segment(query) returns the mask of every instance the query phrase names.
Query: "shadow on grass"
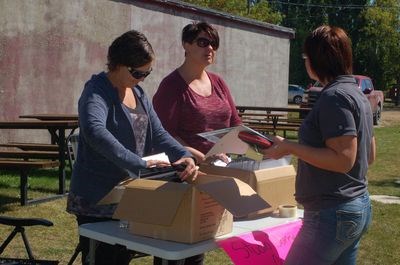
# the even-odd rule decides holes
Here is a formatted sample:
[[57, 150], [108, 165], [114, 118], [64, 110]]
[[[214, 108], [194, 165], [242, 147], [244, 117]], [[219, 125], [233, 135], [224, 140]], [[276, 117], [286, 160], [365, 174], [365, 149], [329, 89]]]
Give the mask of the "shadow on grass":
[[10, 211], [14, 206], [15, 208], [15, 204], [19, 204], [20, 203], [20, 199], [17, 197], [13, 197], [2, 194], [0, 194], [0, 212], [5, 212]]
[[400, 187], [400, 184], [399, 184], [395, 182], [397, 180], [393, 179], [387, 179], [385, 180], [369, 180], [368, 182], [369, 186], [386, 187]]

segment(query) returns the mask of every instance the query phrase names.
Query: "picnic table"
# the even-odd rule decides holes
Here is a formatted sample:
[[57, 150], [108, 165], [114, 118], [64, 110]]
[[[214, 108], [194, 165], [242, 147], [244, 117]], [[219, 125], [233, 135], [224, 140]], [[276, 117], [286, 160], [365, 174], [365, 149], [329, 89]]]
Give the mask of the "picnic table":
[[[20, 115], [19, 118], [24, 119], [35, 119], [43, 121], [78, 121], [79, 117], [78, 114], [55, 113], [36, 113], [34, 114], [28, 114]], [[53, 144], [57, 142], [56, 137], [51, 131], [51, 143]], [[73, 133], [72, 131], [71, 134]]]
[[244, 124], [250, 127], [259, 126], [264, 126], [265, 128], [269, 127], [273, 129], [274, 133], [275, 132], [279, 122], [279, 119], [287, 117], [287, 115], [282, 113], [239, 113], [240, 118], [241, 117], [243, 124]]
[[[277, 131], [283, 131], [286, 137], [286, 131], [298, 131], [302, 121], [300, 113], [309, 111], [309, 108], [280, 107], [269, 107], [247, 106], [236, 106], [239, 115], [242, 119], [243, 123], [248, 126], [255, 130], [259, 131], [263, 133], [267, 133], [271, 132], [276, 135]], [[288, 113], [299, 113], [298, 117], [289, 117]]]
[[237, 109], [240, 115], [240, 113], [244, 113], [247, 111], [262, 111], [267, 113], [278, 112], [295, 112], [299, 113], [304, 112], [308, 112], [312, 109], [310, 108], [290, 107], [268, 107], [250, 106], [236, 106], [236, 110]]
[[[41, 129], [48, 130], [51, 135], [54, 142], [58, 147], [58, 160], [59, 174], [59, 185], [58, 194], [66, 194], [65, 179], [65, 166], [66, 134], [66, 130], [71, 130], [70, 134], [74, 133], [74, 130], [78, 128], [79, 124], [77, 119], [73, 120], [67, 120], [63, 119], [57, 120], [35, 120], [31, 119], [27, 120], [21, 119], [22, 120], [6, 121], [0, 121], [0, 129]], [[45, 154], [37, 154], [37, 156]], [[14, 168], [18, 167], [15, 164]], [[2, 168], [5, 167], [3, 163]], [[22, 170], [22, 164], [21, 167]]]
[[28, 198], [28, 178], [30, 170], [35, 169], [43, 169], [56, 167], [58, 164], [58, 162], [49, 160], [45, 161], [44, 160], [40, 161], [30, 161], [20, 160], [4, 159], [0, 159], [0, 168], [7, 170], [18, 170], [20, 173], [20, 204], [23, 205], [42, 202], [61, 197], [64, 194], [60, 195], [50, 196], [42, 198], [30, 200]]
[[74, 120], [78, 120], [78, 114], [55, 114], [43, 113], [40, 113], [36, 114], [30, 114], [20, 115], [19, 118], [26, 118], [42, 120], [59, 120], [57, 121], [63, 120], [67, 120], [69, 121]]

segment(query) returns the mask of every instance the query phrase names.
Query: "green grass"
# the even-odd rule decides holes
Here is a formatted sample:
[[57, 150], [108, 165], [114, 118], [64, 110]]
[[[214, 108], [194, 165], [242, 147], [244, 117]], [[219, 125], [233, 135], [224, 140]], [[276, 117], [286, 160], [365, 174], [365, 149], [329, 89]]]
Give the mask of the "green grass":
[[393, 181], [400, 180], [400, 130], [400, 125], [394, 126], [375, 129], [375, 133], [377, 145], [377, 161], [370, 167], [369, 174], [369, 181], [370, 187], [369, 189], [372, 194], [383, 194], [400, 196], [400, 186]]
[[[19, 207], [19, 176], [12, 172], [0, 171], [0, 210], [2, 215], [24, 217], [39, 217], [49, 219], [54, 223], [54, 227], [27, 227], [27, 233], [33, 252], [38, 258], [59, 260], [61, 264], [66, 264], [71, 256], [77, 243], [77, 229], [74, 217], [66, 212], [66, 198], [31, 206]], [[389, 205], [373, 202], [373, 222], [368, 233], [362, 240], [357, 264], [366, 265], [393, 265], [400, 264], [400, 228], [400, 205], [393, 204]], [[400, 185], [394, 182], [400, 178], [400, 122], [375, 128], [375, 133], [377, 140], [377, 159], [368, 172], [369, 182], [369, 190], [371, 194], [382, 194], [400, 196]], [[36, 198], [58, 192], [57, 170], [41, 170], [33, 172], [29, 180], [29, 198]], [[8, 257], [27, 257], [21, 239], [18, 235], [1, 256]], [[214, 250], [206, 254], [205, 264], [214, 264], [219, 265], [231, 264], [229, 258], [220, 250]], [[4, 240], [10, 231], [10, 227], [0, 225], [0, 241]], [[147, 257], [135, 260], [130, 264], [152, 264], [152, 259]], [[389, 107], [391, 110], [398, 109], [400, 114], [400, 108]], [[79, 264], [80, 255], [74, 264]]]

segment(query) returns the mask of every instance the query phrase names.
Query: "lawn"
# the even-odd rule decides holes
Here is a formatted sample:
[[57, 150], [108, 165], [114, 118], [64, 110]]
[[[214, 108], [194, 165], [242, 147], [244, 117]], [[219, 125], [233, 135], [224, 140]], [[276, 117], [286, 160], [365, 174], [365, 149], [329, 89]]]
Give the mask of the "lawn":
[[[41, 259], [57, 259], [62, 264], [66, 264], [71, 256], [77, 243], [77, 230], [74, 217], [65, 212], [66, 204], [65, 198], [36, 205], [22, 207], [18, 205], [19, 187], [19, 177], [11, 172], [0, 171], [0, 210], [2, 215], [24, 217], [36, 217], [47, 218], [54, 223], [54, 227], [28, 227], [27, 232], [34, 254]], [[385, 204], [373, 202], [373, 222], [368, 233], [361, 242], [358, 264], [364, 265], [393, 265], [400, 264], [400, 228], [400, 204]], [[400, 160], [399, 156], [400, 144], [400, 118], [390, 120], [375, 128], [375, 133], [377, 140], [377, 162], [371, 166], [368, 174], [369, 180], [369, 190], [371, 194], [382, 194], [400, 196], [400, 185], [394, 182], [400, 179]], [[58, 187], [56, 170], [43, 170], [34, 172], [29, 180], [29, 197], [39, 197], [51, 192], [55, 193]], [[26, 257], [21, 238], [17, 237], [5, 251], [2, 256]], [[229, 258], [219, 249], [206, 254], [205, 264], [230, 264]], [[0, 241], [4, 240], [10, 231], [10, 227], [0, 226]], [[389, 107], [383, 114], [383, 119], [388, 111], [396, 117], [400, 117], [400, 108]], [[152, 259], [148, 257], [132, 261], [132, 264], [152, 264]], [[74, 264], [80, 264], [77, 260]]]

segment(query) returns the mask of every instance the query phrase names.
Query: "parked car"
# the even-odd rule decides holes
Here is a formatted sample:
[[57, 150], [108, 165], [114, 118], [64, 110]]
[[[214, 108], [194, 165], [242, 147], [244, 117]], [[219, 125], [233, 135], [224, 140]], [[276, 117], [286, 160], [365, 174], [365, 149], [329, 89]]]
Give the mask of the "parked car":
[[[372, 81], [369, 77], [360, 75], [354, 75], [359, 88], [367, 97], [370, 103], [372, 109], [373, 115], [373, 121], [374, 125], [378, 125], [381, 117], [381, 113], [383, 108], [384, 96], [383, 92], [379, 90], [375, 90]], [[312, 107], [318, 99], [320, 95], [321, 91], [323, 87], [318, 81], [313, 86], [306, 90], [300, 107], [312, 108]], [[304, 118], [308, 114], [303, 112], [302, 116], [304, 116], [300, 118]]]
[[304, 91], [305, 91], [304, 88], [298, 85], [289, 84], [288, 89], [288, 102], [291, 103], [299, 104], [302, 102]]

